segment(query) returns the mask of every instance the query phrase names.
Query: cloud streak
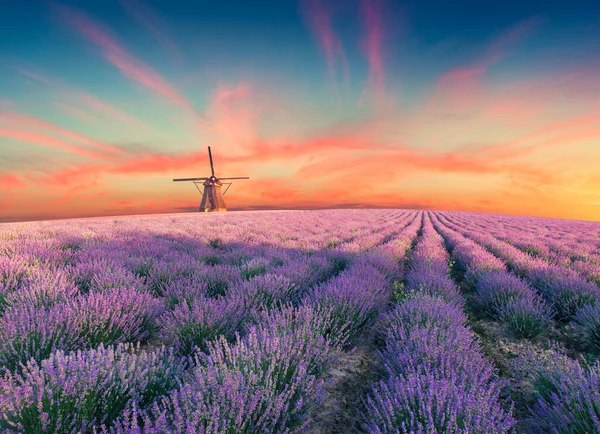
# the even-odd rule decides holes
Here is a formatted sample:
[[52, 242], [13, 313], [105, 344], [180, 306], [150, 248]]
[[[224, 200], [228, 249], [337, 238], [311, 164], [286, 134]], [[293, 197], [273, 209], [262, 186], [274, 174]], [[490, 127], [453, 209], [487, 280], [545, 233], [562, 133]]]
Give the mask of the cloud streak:
[[129, 13], [145, 28], [150, 32], [159, 43], [176, 61], [181, 62], [182, 58], [181, 52], [171, 38], [167, 36], [163, 28], [165, 27], [156, 13], [146, 5], [136, 0], [118, 0], [125, 10]]
[[363, 95], [371, 94], [375, 99], [378, 108], [382, 108], [384, 103], [385, 95], [384, 62], [383, 63], [382, 45], [384, 33], [382, 17], [383, 11], [383, 0], [361, 0], [361, 16], [363, 20], [365, 34], [362, 41], [363, 47], [369, 64], [368, 77], [368, 84], [363, 91]]
[[83, 13], [64, 6], [57, 6], [62, 16], [82, 35], [101, 49], [105, 59], [119, 70], [124, 76], [141, 84], [161, 96], [192, 113], [197, 114], [191, 103], [184, 98], [174, 86], [161, 75], [148, 65], [128, 52], [118, 41], [93, 20]]
[[479, 91], [481, 77], [485, 75], [491, 67], [500, 62], [515, 45], [529, 35], [538, 26], [541, 21], [539, 17], [534, 17], [518, 23], [490, 41], [482, 55], [469, 64], [456, 67], [441, 76], [436, 86], [434, 94], [428, 108], [432, 109], [439, 103], [439, 99], [444, 97], [459, 110], [471, 106]]
[[338, 73], [338, 68], [337, 64], [341, 63], [341, 73], [345, 84], [348, 85], [349, 75], [349, 70], [346, 55], [343, 46], [339, 37], [333, 29], [332, 20], [332, 12], [327, 6], [323, 0], [304, 0], [302, 4], [306, 21], [323, 51], [325, 55], [329, 73], [335, 84]]

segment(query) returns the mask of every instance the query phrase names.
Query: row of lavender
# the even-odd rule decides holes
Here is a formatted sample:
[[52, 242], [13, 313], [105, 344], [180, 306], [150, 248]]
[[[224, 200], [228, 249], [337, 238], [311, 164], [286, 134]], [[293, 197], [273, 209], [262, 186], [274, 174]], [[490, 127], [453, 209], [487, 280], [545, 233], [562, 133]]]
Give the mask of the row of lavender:
[[505, 242], [500, 240], [489, 234], [489, 231], [477, 230], [469, 222], [454, 223], [451, 217], [444, 213], [439, 215], [442, 222], [462, 235], [476, 241], [505, 262], [512, 272], [531, 283], [537, 290], [553, 311], [557, 320], [564, 322], [574, 319], [584, 340], [593, 347], [600, 348], [600, 287], [590, 282], [572, 270], [534, 257]]
[[[532, 219], [528, 219], [523, 222], [526, 226], [517, 225], [515, 221], [508, 220], [499, 216], [496, 222], [488, 217], [480, 217], [476, 219], [472, 219], [469, 223], [476, 226], [485, 231], [533, 256], [538, 257], [560, 266], [574, 270], [588, 280], [600, 286], [600, 243], [597, 235], [593, 236], [593, 227], [591, 222], [562, 222], [562, 231], [558, 224], [541, 224]], [[574, 223], [579, 223], [579, 226], [585, 226], [586, 231], [575, 231]]]
[[[156, 235], [144, 237], [145, 227], [134, 227], [128, 240], [109, 230], [84, 240], [72, 236], [64, 255], [44, 246], [38, 248], [31, 238], [15, 236], [2, 247], [12, 255], [5, 255], [2, 269], [3, 313], [0, 322], [2, 368], [7, 371], [1, 384], [0, 426], [8, 432], [91, 432], [98, 429], [138, 432], [137, 422], [142, 421], [148, 432], [224, 432], [231, 429], [244, 432], [289, 432], [303, 430], [308, 422], [307, 414], [323, 390], [323, 379], [336, 352], [373, 320], [387, 299], [388, 279], [397, 274], [395, 256], [403, 256], [407, 243], [400, 230], [415, 231], [414, 213], [396, 213], [364, 224], [363, 237], [341, 233], [335, 246], [321, 248], [339, 225], [321, 225], [322, 242], [301, 252], [279, 248], [291, 238], [262, 238], [255, 230], [245, 237], [257, 243], [246, 249], [237, 239], [213, 236], [166, 239]], [[151, 336], [174, 345], [150, 351], [126, 343], [112, 348], [104, 345], [147, 341]], [[356, 257], [357, 245], [371, 247], [379, 241], [386, 244]], [[287, 233], [269, 226], [262, 231]], [[62, 263], [63, 270], [48, 272]]]
[[381, 333], [385, 344], [379, 355], [385, 371], [385, 378], [374, 386], [366, 401], [366, 430], [370, 433], [507, 433], [512, 431], [516, 422], [510, 414], [510, 409], [500, 403], [500, 386], [491, 363], [483, 357], [471, 331], [467, 325], [467, 318], [463, 311], [463, 300], [456, 285], [448, 275], [448, 256], [440, 236], [434, 230], [430, 218], [426, 214], [421, 236], [412, 254], [403, 294], [398, 294], [399, 303], [382, 321]]
[[[443, 237], [464, 277], [463, 286], [466, 290], [475, 289], [474, 301], [484, 315], [488, 315], [502, 321], [515, 336], [530, 338], [542, 333], [551, 320], [550, 306], [554, 307], [554, 312], [560, 319], [561, 305], [550, 304], [553, 299], [543, 298], [524, 280], [510, 273], [503, 262], [481, 246], [463, 235], [467, 235], [509, 258], [509, 264], [525, 264], [527, 259], [522, 257], [514, 250], [483, 234], [464, 228], [471, 227], [472, 223], [453, 226], [455, 230], [450, 228], [451, 220], [445, 220], [446, 225], [441, 223], [447, 213], [438, 213], [433, 217], [436, 229]], [[523, 432], [571, 433], [575, 432], [588, 433], [600, 431], [600, 375], [600, 364], [588, 367], [568, 357], [558, 344], [553, 344], [549, 351], [526, 353], [510, 364], [514, 373], [532, 384], [537, 394], [537, 401], [531, 411], [531, 416], [520, 424]], [[575, 316], [584, 335], [589, 338], [589, 333], [597, 332], [598, 317], [589, 315], [587, 322], [584, 315], [592, 310], [590, 306], [584, 306]], [[536, 272], [520, 273], [525, 279]], [[546, 270], [552, 267], [544, 264]], [[533, 262], [539, 266], [540, 261]]]

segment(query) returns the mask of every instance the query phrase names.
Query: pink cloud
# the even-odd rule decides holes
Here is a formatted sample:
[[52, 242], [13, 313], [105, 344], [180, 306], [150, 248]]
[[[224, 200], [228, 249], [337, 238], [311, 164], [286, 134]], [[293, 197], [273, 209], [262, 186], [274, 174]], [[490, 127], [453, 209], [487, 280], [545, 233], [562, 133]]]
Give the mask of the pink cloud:
[[66, 114], [73, 118], [77, 119], [84, 122], [95, 122], [98, 120], [90, 114], [71, 105], [60, 102], [56, 102], [55, 105]]
[[216, 90], [214, 94], [213, 102], [216, 104], [231, 103], [242, 100], [247, 99], [252, 94], [248, 86], [242, 83], [238, 83], [234, 89], [231, 89], [223, 85], [219, 85]]
[[526, 37], [540, 22], [539, 18], [536, 17], [523, 21], [510, 28], [491, 41], [480, 58], [467, 65], [459, 66], [441, 76], [437, 84], [432, 98], [429, 103], [430, 110], [440, 103], [440, 98], [445, 98], [450, 106], [455, 106], [460, 110], [473, 105], [473, 101], [479, 96], [480, 78], [485, 75], [492, 66], [502, 60], [512, 46]]
[[342, 63], [342, 71], [344, 79], [347, 85], [349, 77], [348, 64], [343, 46], [338, 36], [335, 32], [332, 25], [332, 13], [325, 5], [323, 0], [305, 0], [303, 3], [303, 10], [309, 25], [313, 33], [320, 44], [325, 54], [329, 72], [332, 78], [335, 79], [337, 70], [336, 65], [336, 60]]
[[[17, 72], [27, 77], [58, 91], [57, 98], [66, 102], [59, 102], [62, 109], [69, 111], [73, 114], [86, 117], [86, 113], [78, 107], [75, 107], [75, 104], [83, 105], [87, 108], [106, 116], [129, 125], [136, 125], [151, 128], [151, 126], [147, 124], [121, 109], [87, 92], [66, 84], [53, 77], [51, 78], [38, 72], [34, 72], [18, 68]], [[64, 107], [69, 105], [70, 108]]]
[[148, 5], [136, 0], [118, 0], [121, 5], [144, 27], [148, 30], [163, 47], [176, 61], [181, 62], [182, 58], [180, 51], [173, 41], [162, 30], [165, 26], [154, 11], [150, 9]]
[[44, 147], [69, 153], [75, 153], [88, 158], [104, 160], [109, 159], [106, 155], [80, 147], [46, 135], [33, 132], [4, 129], [0, 129], [0, 137], [3, 137]]
[[365, 28], [365, 35], [363, 41], [363, 46], [368, 60], [369, 66], [368, 84], [363, 91], [363, 95], [372, 92], [378, 107], [381, 107], [384, 101], [385, 93], [384, 69], [382, 51], [383, 34], [382, 11], [383, 7], [382, 0], [362, 0], [361, 15], [363, 19]]
[[82, 135], [48, 123], [16, 112], [4, 112], [3, 116], [6, 123], [18, 129], [25, 130], [32, 127], [50, 131], [74, 141], [86, 144], [110, 153], [123, 155], [125, 152], [117, 148], [89, 138]]
[[59, 9], [68, 22], [85, 37], [103, 50], [103, 54], [106, 60], [120, 70], [123, 75], [141, 84], [187, 110], [195, 114], [196, 112], [190, 103], [178, 92], [176, 88], [157, 72], [148, 65], [131, 54], [117, 42], [116, 38], [112, 37], [95, 22], [84, 14], [62, 5]]

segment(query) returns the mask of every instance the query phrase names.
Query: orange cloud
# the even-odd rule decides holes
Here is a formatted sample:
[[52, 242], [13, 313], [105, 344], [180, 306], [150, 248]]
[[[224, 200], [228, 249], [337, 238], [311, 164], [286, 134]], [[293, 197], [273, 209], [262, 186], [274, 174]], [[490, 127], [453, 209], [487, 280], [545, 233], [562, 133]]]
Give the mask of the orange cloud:
[[11, 190], [20, 189], [25, 187], [25, 185], [21, 179], [17, 174], [3, 174], [5, 175], [0, 174], [0, 190], [7, 190], [5, 191]]

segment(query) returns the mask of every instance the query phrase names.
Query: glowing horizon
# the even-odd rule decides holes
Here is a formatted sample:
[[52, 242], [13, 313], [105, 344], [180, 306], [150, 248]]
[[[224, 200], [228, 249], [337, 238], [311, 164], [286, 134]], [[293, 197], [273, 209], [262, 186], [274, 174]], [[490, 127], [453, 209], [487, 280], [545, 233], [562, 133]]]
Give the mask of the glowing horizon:
[[201, 197], [192, 185], [171, 180], [210, 174], [207, 146], [211, 145], [217, 177], [248, 176], [252, 179], [235, 183], [225, 197], [229, 209], [391, 207], [500, 213], [600, 221], [600, 146], [600, 65], [593, 55], [600, 46], [600, 5], [596, 11], [576, 2], [539, 10], [523, 2], [489, 6], [489, 15], [473, 0], [465, 1], [466, 14], [439, 1], [398, 3], [388, 0], [264, 2], [254, 7], [245, 3], [177, 5], [156, 1], [116, 0], [82, 10], [69, 2], [3, 6], [2, 28], [12, 42], [0, 45], [0, 221], [175, 212], [197, 209]]

